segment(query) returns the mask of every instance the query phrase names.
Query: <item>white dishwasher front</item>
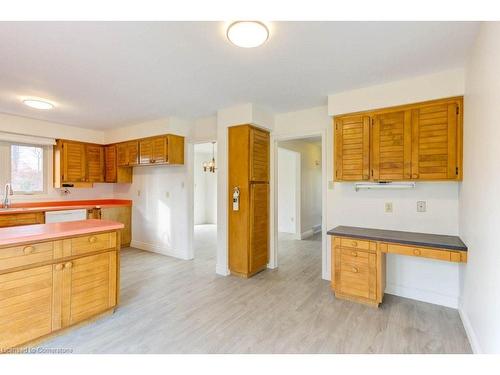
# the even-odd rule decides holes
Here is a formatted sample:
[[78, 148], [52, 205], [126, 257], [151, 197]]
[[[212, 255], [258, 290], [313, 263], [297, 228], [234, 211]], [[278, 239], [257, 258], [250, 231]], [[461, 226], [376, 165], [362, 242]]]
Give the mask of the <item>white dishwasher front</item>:
[[71, 210], [49, 211], [45, 212], [45, 223], [49, 223], [66, 222], [72, 221], [87, 220], [87, 209], [74, 209], [76, 210]]

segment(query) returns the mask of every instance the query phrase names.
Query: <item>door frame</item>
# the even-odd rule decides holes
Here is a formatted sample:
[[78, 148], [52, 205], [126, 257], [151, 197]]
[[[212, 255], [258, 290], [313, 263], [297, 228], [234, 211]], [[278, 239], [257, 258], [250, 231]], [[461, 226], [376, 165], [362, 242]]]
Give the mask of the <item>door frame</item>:
[[278, 154], [278, 141], [296, 140], [313, 137], [321, 137], [321, 153], [322, 157], [321, 166], [322, 180], [321, 178], [322, 211], [321, 215], [322, 219], [321, 227], [322, 237], [322, 278], [329, 281], [328, 266], [326, 226], [327, 214], [327, 147], [327, 129], [308, 132], [300, 132], [283, 135], [275, 135], [271, 132], [270, 188], [270, 247], [268, 268], [273, 269], [278, 268], [279, 263], [278, 258], [278, 214], [277, 188], [278, 170], [277, 166]]

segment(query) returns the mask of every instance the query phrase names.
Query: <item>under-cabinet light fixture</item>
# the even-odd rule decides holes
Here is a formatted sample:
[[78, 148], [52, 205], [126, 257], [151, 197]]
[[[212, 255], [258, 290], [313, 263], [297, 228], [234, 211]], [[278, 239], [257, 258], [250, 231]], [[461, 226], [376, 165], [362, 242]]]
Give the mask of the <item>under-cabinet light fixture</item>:
[[414, 182], [392, 182], [388, 181], [390, 182], [384, 182], [368, 183], [362, 182], [364, 183], [355, 183], [354, 186], [356, 192], [360, 190], [361, 189], [412, 189], [416, 187], [416, 183]]

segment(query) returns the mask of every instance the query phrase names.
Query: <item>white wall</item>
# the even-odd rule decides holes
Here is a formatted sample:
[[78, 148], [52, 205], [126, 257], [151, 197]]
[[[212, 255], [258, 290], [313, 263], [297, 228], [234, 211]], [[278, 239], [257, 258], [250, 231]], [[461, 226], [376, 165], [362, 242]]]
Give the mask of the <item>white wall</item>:
[[278, 148], [278, 231], [284, 233], [290, 233], [295, 235], [295, 238], [300, 239], [301, 235], [300, 220], [300, 192], [301, 188], [300, 175], [300, 153], [283, 148]]
[[[300, 238], [303, 239], [309, 237], [321, 229], [322, 201], [321, 190], [322, 192], [321, 149], [321, 141], [312, 142], [300, 140], [291, 140], [278, 142], [278, 146], [293, 151], [298, 152], [300, 156]], [[278, 163], [278, 174], [279, 173], [279, 161]], [[314, 164], [319, 161], [319, 165]]]
[[461, 314], [472, 345], [475, 352], [500, 353], [500, 262], [499, 239], [500, 219], [500, 178], [497, 172], [500, 162], [500, 129], [498, 115], [498, 109], [500, 101], [500, 51], [499, 47], [500, 33], [500, 24], [496, 22], [482, 23], [476, 45], [466, 70], [466, 84], [464, 109], [464, 179], [460, 193], [460, 234], [469, 249], [468, 264], [464, 267], [465, 273]]
[[0, 113], [0, 131], [10, 132], [19, 134], [36, 136], [77, 140], [94, 143], [103, 143], [104, 139], [104, 131], [82, 128], [45, 121], [7, 114]]
[[202, 163], [212, 159], [212, 153], [206, 152], [197, 152], [197, 144], [194, 147], [194, 168], [193, 172], [194, 176], [194, 224], [217, 224], [217, 171], [214, 173], [203, 171]]

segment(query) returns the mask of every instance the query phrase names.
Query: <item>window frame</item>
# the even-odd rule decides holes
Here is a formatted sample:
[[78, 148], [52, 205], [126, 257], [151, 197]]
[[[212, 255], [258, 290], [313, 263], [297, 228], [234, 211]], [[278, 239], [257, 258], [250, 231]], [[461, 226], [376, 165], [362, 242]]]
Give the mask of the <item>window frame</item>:
[[17, 191], [13, 190], [13, 195], [20, 196], [28, 196], [41, 195], [48, 194], [48, 159], [49, 147], [46, 145], [35, 144], [18, 142], [3, 142], [8, 146], [6, 150], [8, 154], [8, 166], [6, 176], [2, 176], [9, 184], [12, 180], [12, 146], [18, 146], [37, 147], [42, 149], [43, 153], [43, 159], [42, 163], [43, 169], [42, 177], [43, 179], [42, 186], [42, 190], [32, 191]]

